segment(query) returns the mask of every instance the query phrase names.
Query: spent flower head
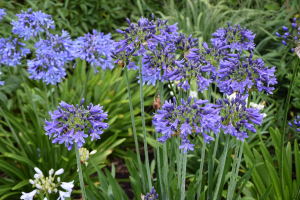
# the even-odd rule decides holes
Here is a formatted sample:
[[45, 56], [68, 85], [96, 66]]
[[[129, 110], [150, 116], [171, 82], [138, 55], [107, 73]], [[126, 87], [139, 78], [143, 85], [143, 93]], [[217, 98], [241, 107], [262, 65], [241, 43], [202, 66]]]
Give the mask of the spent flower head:
[[87, 166], [88, 164], [89, 156], [94, 154], [98, 151], [96, 150], [94, 150], [90, 152], [85, 148], [79, 148], [79, 151], [80, 161], [83, 165], [83, 163]]
[[85, 34], [83, 37], [79, 37], [73, 42], [72, 53], [74, 57], [79, 58], [82, 60], [85, 60], [91, 64], [91, 66], [95, 68], [95, 73], [99, 72], [98, 71], [95, 66], [101, 66], [102, 69], [113, 69], [114, 67], [111, 56], [111, 51], [114, 49], [113, 44], [114, 41], [111, 39], [111, 35], [110, 33], [106, 35], [104, 33], [98, 32], [96, 31], [98, 30], [93, 30], [92, 34], [90, 33]]
[[[59, 177], [58, 176], [64, 173], [64, 169], [59, 169], [55, 173], [53, 169], [49, 170], [49, 176], [45, 177], [43, 173], [39, 168], [35, 167], [34, 169], [36, 172], [35, 176], [34, 174], [34, 179], [30, 179], [29, 181], [33, 188], [37, 188], [36, 189], [29, 193], [22, 192], [22, 193], [21, 199], [28, 200], [32, 200], [35, 195], [36, 194], [40, 194], [44, 195], [48, 193], [49, 194], [54, 194], [58, 192], [58, 190], [61, 195], [61, 192], [67, 194], [65, 197], [70, 197], [70, 195], [74, 186], [73, 181], [71, 182], [61, 182]], [[60, 195], [60, 198], [64, 199], [63, 196]], [[57, 188], [60, 186], [62, 189]], [[63, 188], [66, 191], [62, 191]]]
[[32, 37], [34, 37], [38, 35], [40, 36], [40, 32], [43, 32], [48, 31], [49, 28], [53, 29], [55, 26], [51, 16], [41, 12], [41, 11], [36, 12], [32, 12], [32, 8], [28, 8], [27, 12], [22, 11], [21, 14], [17, 14], [15, 15], [19, 18], [18, 19], [17, 21], [12, 20], [11, 25], [13, 25], [12, 32], [15, 34], [19, 34], [19, 37], [24, 38], [24, 40], [28, 40]]
[[193, 150], [193, 144], [190, 144], [188, 137], [189, 135], [193, 136], [197, 136], [198, 134], [202, 134], [204, 138], [205, 142], [209, 143], [210, 140], [214, 140], [207, 134], [211, 131], [215, 133], [215, 134], [219, 133], [220, 124], [221, 118], [218, 114], [220, 109], [215, 109], [216, 105], [210, 103], [206, 104], [209, 101], [194, 98], [192, 103], [192, 99], [190, 96], [187, 101], [181, 98], [181, 104], [177, 103], [175, 98], [173, 98], [173, 104], [170, 99], [169, 101], [165, 101], [165, 103], [160, 110], [157, 110], [153, 117], [153, 123], [157, 132], [162, 134], [162, 137], [157, 139], [163, 143], [166, 142], [167, 139], [177, 135], [182, 138], [182, 144], [180, 148], [184, 148], [184, 154], [189, 150]]
[[70, 105], [62, 101], [58, 107], [58, 110], [55, 110], [52, 114], [51, 110], [49, 113], [52, 121], [45, 120], [46, 125], [44, 125], [44, 129], [49, 137], [49, 140], [53, 135], [53, 139], [52, 143], [58, 143], [60, 144], [65, 143], [65, 146], [70, 150], [72, 149], [74, 142], [77, 143], [77, 149], [81, 148], [85, 142], [85, 138], [89, 137], [90, 135], [91, 141], [95, 140], [100, 139], [100, 135], [103, 133], [103, 129], [108, 129], [108, 123], [103, 122], [107, 117], [107, 113], [102, 110], [103, 107], [98, 104], [94, 106], [91, 102], [86, 110], [83, 105], [85, 99], [82, 99], [80, 107], [77, 103], [76, 108], [74, 105]]

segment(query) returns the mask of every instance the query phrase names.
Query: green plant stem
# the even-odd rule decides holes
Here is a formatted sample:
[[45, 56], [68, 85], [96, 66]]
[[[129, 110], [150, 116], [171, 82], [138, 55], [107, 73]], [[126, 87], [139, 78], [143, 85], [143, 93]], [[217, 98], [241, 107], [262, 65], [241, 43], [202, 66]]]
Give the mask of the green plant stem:
[[197, 195], [197, 199], [199, 199], [201, 194], [201, 186], [202, 180], [203, 170], [205, 159], [205, 154], [206, 142], [203, 141], [201, 152], [200, 168], [199, 173], [199, 177], [197, 185], [198, 185]]
[[214, 165], [215, 159], [218, 147], [219, 137], [216, 137], [215, 145], [214, 146], [213, 159], [213, 167]]
[[156, 138], [156, 142], [157, 158], [157, 166], [159, 178], [160, 189], [162, 193], [163, 190], [162, 175], [161, 170], [160, 155], [160, 149], [158, 139], [158, 134], [159, 133], [155, 132]]
[[77, 163], [78, 171], [79, 178], [81, 190], [82, 195], [82, 199], [85, 200], [86, 198], [85, 187], [83, 177], [81, 164], [80, 159], [79, 151], [77, 147], [77, 143], [75, 143], [75, 150]]
[[287, 114], [289, 107], [291, 93], [297, 72], [298, 70], [299, 60], [298, 58], [295, 66], [289, 88], [288, 93], [285, 104], [283, 120], [283, 123], [281, 128], [281, 132], [280, 151], [280, 162], [279, 166], [280, 172], [279, 174], [281, 186], [281, 191], [283, 200], [285, 200], [284, 189], [284, 177], [283, 179], [284, 173], [283, 166], [284, 158], [283, 160], [284, 150], [284, 141], [285, 129], [287, 118]]
[[232, 168], [230, 179], [229, 187], [228, 191], [227, 200], [231, 200], [233, 196], [233, 192], [235, 191], [233, 191], [235, 188], [235, 178], [236, 170], [238, 170], [236, 166], [237, 164], [237, 159], [239, 151], [240, 144], [238, 139], [236, 142], [235, 156], [234, 154], [234, 156]]
[[150, 172], [149, 161], [148, 155], [147, 138], [145, 125], [145, 121], [144, 104], [143, 87], [143, 83], [142, 79], [141, 68], [142, 62], [141, 64], [141, 59], [140, 57], [139, 66], [139, 77], [141, 81], [140, 82], [140, 92], [141, 110], [142, 121], [143, 133], [144, 146], [145, 154], [145, 162], [147, 174], [148, 181], [148, 185], [149, 191], [152, 187], [151, 176]]
[[[169, 80], [169, 84], [174, 96], [175, 97], [177, 102], [179, 102], [175, 91], [170, 81]], [[175, 87], [176, 87], [176, 86], [175, 85]]]
[[[142, 174], [142, 167], [140, 154], [139, 149], [139, 147], [137, 135], [135, 122], [134, 117], [132, 101], [131, 96], [130, 88], [130, 84], [128, 76], [128, 69], [126, 66], [124, 70], [125, 72], [125, 74], [127, 86], [128, 96], [130, 111], [131, 117], [132, 127], [134, 138], [136, 152], [138, 160], [139, 169], [140, 177], [142, 178], [142, 182], [144, 182], [144, 176]], [[143, 190], [145, 190], [144, 184], [143, 186]], [[159, 155], [159, 152], [158, 153]]]
[[179, 199], [184, 200], [185, 198], [185, 186], [186, 172], [187, 156], [187, 152], [185, 153], [183, 153], [182, 169], [181, 185], [181, 190], [180, 195], [181, 193], [181, 198]]
[[180, 137], [176, 137], [176, 145], [177, 143], [176, 148], [177, 148], [176, 159], [177, 171], [178, 181], [177, 188], [180, 189], [181, 175], [181, 160], [182, 156], [181, 151], [179, 148], [180, 142]]
[[[28, 129], [28, 125], [26, 119], [23, 108], [23, 104], [22, 106], [21, 102], [18, 92], [17, 93], [17, 98], [19, 105], [19, 107], [21, 111], [22, 118], [24, 122], [24, 124], [26, 128], [27, 129]], [[47, 117], [47, 112], [46, 115]]]
[[87, 82], [88, 84], [90, 74], [92, 67], [89, 67], [86, 78], [83, 90], [80, 96], [80, 101], [82, 97], [83, 98], [85, 94], [87, 86]]
[[218, 195], [219, 187], [220, 189], [221, 180], [223, 175], [226, 159], [228, 148], [229, 148], [230, 136], [229, 134], [226, 134], [225, 148], [223, 154], [223, 158], [219, 164], [220, 164], [220, 171], [219, 173], [216, 187], [213, 200], [216, 200]]
[[[167, 150], [166, 141], [163, 145], [163, 158], [164, 164], [163, 162], [164, 168], [164, 181], [167, 197], [167, 199], [169, 199], [168, 188], [169, 188], [168, 183], [168, 170], [169, 172], [168, 165], [168, 161]], [[163, 84], [160, 80], [159, 83], [159, 90], [161, 102], [161, 105], [163, 105], [164, 101], [164, 97]]]
[[54, 84], [54, 88], [55, 96], [54, 94], [55, 102], [55, 107], [59, 106], [58, 105], [58, 99], [57, 90], [58, 84], [57, 86], [55, 85]]
[[47, 110], [46, 109], [46, 114], [45, 115], [48, 120], [49, 118], [49, 114], [48, 116], [49, 109], [49, 105], [47, 93], [48, 93], [47, 90], [47, 88], [46, 83], [43, 83], [44, 88], [45, 92], [45, 102]]

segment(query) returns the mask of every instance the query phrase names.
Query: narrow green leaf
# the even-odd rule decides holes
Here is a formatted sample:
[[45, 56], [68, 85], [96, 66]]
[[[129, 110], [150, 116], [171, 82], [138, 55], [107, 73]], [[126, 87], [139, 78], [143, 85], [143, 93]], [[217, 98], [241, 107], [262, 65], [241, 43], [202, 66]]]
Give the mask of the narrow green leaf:
[[272, 189], [273, 185], [274, 184], [270, 184], [267, 188], [265, 192], [260, 199], [261, 200], [266, 200], [268, 197]]
[[25, 179], [27, 180], [24, 180], [20, 182], [11, 189], [14, 190], [24, 187], [23, 186], [30, 184], [29, 183], [29, 179]]

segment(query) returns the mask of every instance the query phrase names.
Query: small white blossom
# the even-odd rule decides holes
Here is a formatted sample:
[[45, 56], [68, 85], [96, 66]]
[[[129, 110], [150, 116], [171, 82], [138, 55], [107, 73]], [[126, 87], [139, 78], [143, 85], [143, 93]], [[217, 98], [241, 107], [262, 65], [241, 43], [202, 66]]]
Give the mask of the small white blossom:
[[37, 174], [43, 174], [41, 170], [39, 168], [35, 167], [34, 170], [35, 170]]
[[35, 185], [35, 182], [31, 179], [28, 181], [33, 185]]
[[170, 95], [173, 96], [174, 96], [174, 94], [171, 90], [170, 92]]
[[94, 150], [90, 152], [90, 155], [92, 155], [96, 153], [97, 151], [98, 150]]
[[197, 98], [197, 92], [195, 91], [190, 91], [190, 96], [193, 98]]
[[20, 199], [29, 200], [33, 200], [33, 198], [37, 192], [37, 190], [33, 190], [32, 192], [28, 193], [22, 192], [22, 197], [21, 195]]
[[59, 199], [64, 200], [65, 200], [65, 197], [70, 197], [70, 193], [68, 192], [59, 191], [59, 195], [60, 195], [58, 199], [56, 200], [61, 200]]
[[73, 187], [74, 187], [74, 184], [73, 183], [74, 181], [71, 182], [66, 183], [68, 182], [62, 182], [61, 187], [69, 192], [71, 192]]
[[57, 170], [55, 173], [55, 175], [62, 175], [60, 174], [64, 173], [64, 169], [60, 168], [62, 169]]

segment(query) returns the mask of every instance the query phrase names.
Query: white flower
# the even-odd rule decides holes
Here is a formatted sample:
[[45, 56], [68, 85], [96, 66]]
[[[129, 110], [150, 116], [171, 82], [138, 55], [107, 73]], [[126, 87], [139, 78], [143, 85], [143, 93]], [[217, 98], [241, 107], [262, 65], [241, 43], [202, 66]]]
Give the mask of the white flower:
[[62, 175], [60, 174], [64, 173], [64, 169], [62, 168], [58, 170], [55, 172], [55, 175]]
[[35, 183], [31, 178], [29, 181], [33, 186]]
[[36, 184], [36, 188], [38, 189], [42, 189], [41, 185], [40, 184]]
[[267, 114], [266, 113], [262, 113], [263, 117], [263, 118], [267, 117]]
[[173, 96], [174, 96], [174, 94], [171, 90], [170, 92], [170, 95]]
[[36, 194], [37, 190], [33, 190], [32, 192], [28, 193], [22, 192], [23, 195], [19, 198], [21, 199], [28, 200], [33, 200], [34, 195]]
[[58, 177], [57, 180], [58, 184], [60, 181], [60, 177]]
[[70, 192], [67, 192], [59, 191], [59, 195], [60, 195], [58, 199], [56, 200], [61, 200], [59, 199], [64, 200], [65, 200], [65, 197], [70, 197]]
[[54, 170], [52, 169], [50, 171], [49, 169], [49, 174], [51, 177], [54, 172]]
[[39, 168], [35, 167], [34, 170], [35, 170], [37, 174], [43, 174], [41, 170]]
[[47, 200], [47, 197], [46, 197], [42, 200]]
[[92, 151], [88, 154], [92, 155], [96, 153], [97, 151], [98, 150], [94, 150]]
[[190, 96], [193, 98], [197, 98], [197, 92], [195, 91], [190, 91]]
[[72, 189], [74, 186], [73, 182], [75, 181], [73, 181], [68, 183], [66, 182], [62, 182], [61, 187], [71, 193]]
[[237, 94], [235, 92], [230, 95], [226, 95], [226, 98], [231, 101], [233, 99], [235, 99]]
[[251, 102], [250, 103], [250, 107], [255, 108], [261, 110], [265, 107], [264, 106], [263, 104], [258, 104]]

